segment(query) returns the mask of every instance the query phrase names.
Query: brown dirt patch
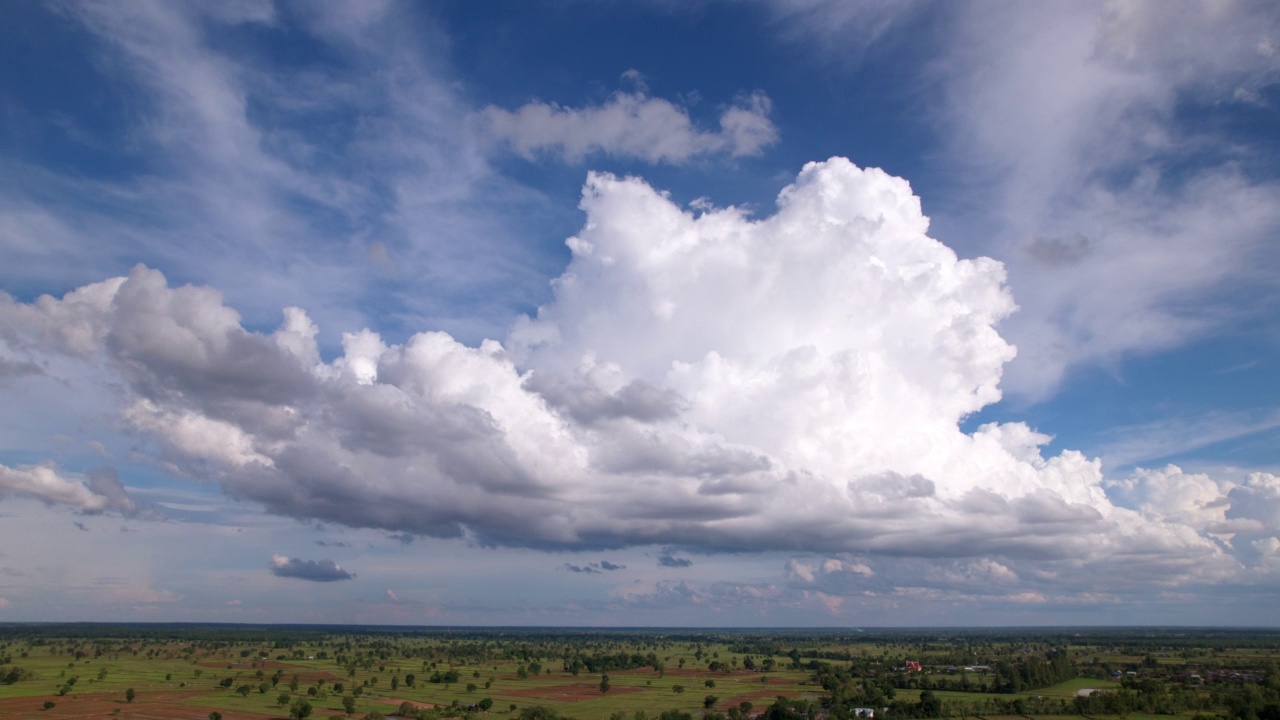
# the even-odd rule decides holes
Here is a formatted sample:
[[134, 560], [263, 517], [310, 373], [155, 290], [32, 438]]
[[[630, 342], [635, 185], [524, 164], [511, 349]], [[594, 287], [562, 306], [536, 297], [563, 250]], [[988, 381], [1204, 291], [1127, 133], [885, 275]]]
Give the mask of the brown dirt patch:
[[[141, 697], [133, 703], [127, 703], [116, 693], [90, 693], [57, 697], [56, 695], [0, 699], [0, 717], [46, 720], [100, 720], [104, 719], [131, 720], [189, 720], [193, 718], [205, 718], [213, 709], [221, 712], [224, 720], [263, 720], [280, 717], [237, 711], [228, 711], [210, 706], [185, 705], [185, 701], [203, 693], [180, 692], [160, 693], [149, 692], [146, 698]], [[43, 703], [47, 700], [55, 702], [57, 706], [48, 710], [43, 710]], [[112, 714], [118, 708], [120, 714]]]
[[[564, 685], [548, 685], [501, 692], [503, 697], [523, 697], [570, 702], [601, 698], [602, 694], [597, 683], [573, 683]], [[647, 688], [620, 686], [612, 686], [609, 691], [609, 695], [641, 692]]]
[[281, 670], [299, 669], [305, 666], [272, 660], [256, 661], [234, 661], [229, 660], [206, 660], [200, 661], [196, 664], [201, 667], [225, 669], [230, 665], [232, 669], [241, 670], [246, 669], [253, 670], [261, 669], [268, 670], [283, 669]]
[[384, 702], [390, 704], [398, 709], [403, 703], [407, 702], [413, 707], [418, 710], [427, 709], [436, 709], [444, 706], [426, 702], [411, 700], [400, 698], [369, 698], [375, 699], [379, 702]]
[[[753, 671], [738, 671], [731, 673], [725, 673], [721, 671], [712, 671], [705, 668], [679, 668], [667, 667], [665, 671], [665, 675], [679, 677], [693, 677], [709, 679], [714, 679], [739, 675], [745, 675], [758, 674]], [[651, 669], [636, 671], [643, 673], [647, 672], [656, 676], [656, 672]], [[634, 671], [625, 671], [629, 673]]]

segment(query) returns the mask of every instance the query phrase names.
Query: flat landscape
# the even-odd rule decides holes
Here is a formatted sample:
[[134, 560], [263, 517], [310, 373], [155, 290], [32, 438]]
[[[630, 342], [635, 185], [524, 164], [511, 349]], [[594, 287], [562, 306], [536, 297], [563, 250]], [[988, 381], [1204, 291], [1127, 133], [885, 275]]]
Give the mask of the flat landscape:
[[859, 631], [452, 629], [172, 625], [17, 625], [0, 628], [0, 717], [77, 718], [377, 718], [381, 717], [621, 720], [709, 720], [853, 718], [869, 713], [879, 718], [978, 717], [987, 720], [1006, 718], [1102, 717], [1273, 720], [1280, 716], [1280, 631], [1022, 630]]

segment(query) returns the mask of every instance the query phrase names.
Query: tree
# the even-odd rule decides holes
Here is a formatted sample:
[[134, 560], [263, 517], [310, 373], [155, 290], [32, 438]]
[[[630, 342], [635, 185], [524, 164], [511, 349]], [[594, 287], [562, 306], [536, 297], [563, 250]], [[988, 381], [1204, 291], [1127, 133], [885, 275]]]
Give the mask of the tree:
[[941, 702], [934, 694], [931, 690], [925, 690], [920, 693], [919, 713], [920, 717], [927, 718], [935, 718], [941, 716], [942, 707]]
[[712, 695], [708, 695], [704, 697], [703, 704], [704, 708], [710, 709], [718, 701], [718, 697]]
[[674, 693], [679, 694], [683, 693], [686, 688], [682, 685], [674, 685], [672, 689]]
[[132, 703], [136, 696], [135, 688], [127, 688], [125, 695], [127, 703]]
[[704, 686], [708, 688], [713, 688], [717, 685], [714, 680], [709, 679], [704, 681]]
[[600, 691], [602, 694], [608, 692], [611, 687], [608, 674], [603, 674], [600, 681], [599, 686]]
[[45, 701], [43, 704], [44, 709], [47, 710], [51, 709], [56, 706], [56, 703], [52, 701]]
[[549, 708], [542, 706], [534, 706], [523, 709], [518, 716], [518, 720], [561, 720], [561, 716], [555, 711]]
[[294, 720], [304, 720], [310, 716], [313, 710], [311, 703], [304, 698], [300, 697], [293, 702], [290, 708], [290, 717]]
[[493, 700], [489, 698], [485, 698], [479, 701], [478, 706], [481, 710], [486, 712], [492, 708], [493, 704]]
[[248, 684], [243, 684], [237, 687], [236, 692], [243, 697], [247, 697], [248, 694], [252, 691], [252, 687]]
[[287, 693], [280, 693], [277, 698], [277, 704], [282, 707], [288, 704], [290, 700], [290, 695]]
[[468, 683], [466, 686], [466, 692], [471, 693], [477, 691], [477, 685], [474, 683]]
[[216, 711], [210, 712], [208, 716], [208, 720], [222, 720], [222, 717], [220, 713]]
[[348, 716], [354, 713], [356, 702], [355, 698], [352, 696], [344, 696], [342, 699], [342, 704], [345, 711]]

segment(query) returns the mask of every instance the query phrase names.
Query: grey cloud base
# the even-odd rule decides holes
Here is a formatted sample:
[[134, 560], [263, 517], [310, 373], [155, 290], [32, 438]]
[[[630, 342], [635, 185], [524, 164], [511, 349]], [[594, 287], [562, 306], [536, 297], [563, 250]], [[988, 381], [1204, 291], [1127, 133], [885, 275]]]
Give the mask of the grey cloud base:
[[[250, 332], [213, 288], [170, 287], [161, 272], [139, 266], [128, 275], [27, 304], [0, 295], [0, 359], [8, 368], [55, 355], [108, 371], [125, 388], [119, 417], [133, 430], [158, 440], [166, 466], [193, 478], [217, 480], [227, 493], [287, 516], [488, 544], [557, 549], [666, 545], [703, 551], [788, 551], [830, 555], [827, 563], [791, 567], [794, 582], [837, 591], [848, 578], [873, 577], [877, 558], [912, 558], [941, 568], [977, 568], [1026, 582], [1092, 587], [1271, 579], [1280, 568], [1277, 517], [1257, 509], [1280, 505], [1280, 478], [1259, 473], [1243, 484], [1197, 479], [1208, 496], [1197, 512], [1175, 506], [1169, 483], [1104, 477], [1099, 463], [1070, 450], [1046, 459], [1039, 450], [1049, 438], [1018, 422], [961, 432], [961, 419], [999, 398], [1001, 369], [1016, 353], [995, 328], [1015, 307], [999, 262], [963, 259], [926, 234], [928, 223], [906, 181], [838, 159], [808, 165], [780, 197], [777, 214], [757, 221], [736, 208], [687, 211], [640, 180], [591, 175], [581, 203], [588, 222], [569, 242], [574, 260], [555, 284], [555, 301], [519, 321], [506, 341], [467, 347], [442, 332], [423, 332], [396, 346], [368, 330], [345, 335], [341, 357], [322, 362], [312, 320], [294, 307], [273, 334]], [[75, 503], [123, 503], [115, 484], [102, 475], [44, 483]], [[351, 577], [333, 562], [277, 557], [271, 572], [315, 581]], [[32, 488], [34, 468], [0, 469], [7, 486]], [[666, 551], [657, 561], [668, 568], [691, 563]], [[614, 570], [602, 562], [575, 571]]]
[[269, 568], [272, 574], [278, 577], [293, 578], [316, 582], [331, 582], [354, 579], [355, 575], [348, 572], [332, 560], [305, 560], [277, 555], [272, 558], [269, 564]]

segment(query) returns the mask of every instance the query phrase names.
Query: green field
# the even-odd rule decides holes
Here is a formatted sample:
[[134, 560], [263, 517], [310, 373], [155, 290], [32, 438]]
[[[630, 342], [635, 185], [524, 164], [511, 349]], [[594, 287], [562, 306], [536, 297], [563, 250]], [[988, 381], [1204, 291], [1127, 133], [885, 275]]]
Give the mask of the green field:
[[[937, 717], [1091, 718], [1121, 716], [1129, 720], [1153, 720], [1202, 715], [1240, 720], [1232, 694], [1248, 694], [1265, 715], [1270, 702], [1280, 703], [1280, 678], [1275, 669], [1277, 635], [1246, 635], [1234, 642], [1135, 642], [1133, 637], [1075, 643], [1071, 637], [964, 634], [934, 637], [825, 633], [507, 631], [378, 631], [272, 628], [137, 628], [106, 626], [98, 631], [72, 626], [61, 636], [54, 627], [2, 628], [0, 674], [13, 681], [0, 684], [0, 717], [83, 718], [206, 718], [214, 711], [229, 719], [287, 718], [300, 700], [310, 704], [312, 718], [390, 716], [403, 706], [424, 719], [503, 717], [548, 719], [558, 716], [586, 720], [635, 720], [638, 712], [653, 720], [746, 720], [764, 713], [766, 720], [843, 720], [852, 707], [871, 706], [885, 720]], [[1185, 681], [1191, 669], [1231, 680], [1216, 686]], [[1088, 702], [1077, 698], [1081, 689], [1102, 691]], [[1063, 680], [1036, 686], [1036, 679], [1055, 675]], [[1108, 679], [1114, 671], [1126, 672], [1124, 683]], [[772, 708], [779, 696], [798, 702]], [[907, 662], [920, 662], [920, 672], [907, 669]]]

